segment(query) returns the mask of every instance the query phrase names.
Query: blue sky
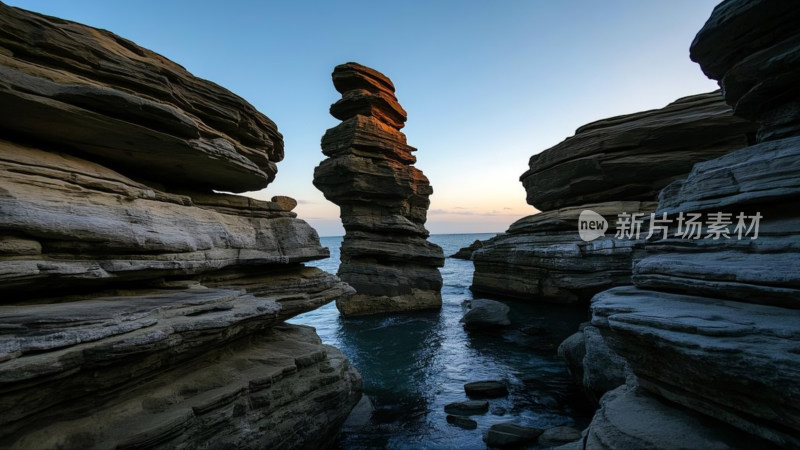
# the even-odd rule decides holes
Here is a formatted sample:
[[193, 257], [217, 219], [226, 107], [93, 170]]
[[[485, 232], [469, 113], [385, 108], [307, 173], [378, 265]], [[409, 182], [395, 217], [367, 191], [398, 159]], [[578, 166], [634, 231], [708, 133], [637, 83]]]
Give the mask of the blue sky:
[[717, 89], [688, 58], [688, 46], [711, 12], [717, 0], [642, 0], [412, 1], [399, 2], [361, 1], [233, 1], [223, 2], [181, 1], [9, 0], [8, 4], [110, 30], [177, 62], [196, 75], [214, 81], [245, 98], [276, 122], [286, 141], [286, 159], [279, 164], [278, 179], [264, 191], [248, 194], [260, 199], [287, 194], [301, 202], [296, 211], [324, 236], [343, 234], [336, 207], [312, 186], [313, 169], [323, 158], [318, 142], [325, 130], [339, 123], [328, 114], [328, 106], [339, 98], [329, 78], [334, 65], [353, 60], [383, 72], [395, 82], [398, 99], [410, 116], [404, 130], [410, 144], [418, 148], [417, 165], [429, 178], [434, 189], [427, 227], [432, 233], [501, 232], [516, 219], [537, 211], [525, 203], [525, 193], [517, 177], [526, 170], [528, 158], [572, 135], [577, 127], [600, 118], [661, 107], [679, 97]]

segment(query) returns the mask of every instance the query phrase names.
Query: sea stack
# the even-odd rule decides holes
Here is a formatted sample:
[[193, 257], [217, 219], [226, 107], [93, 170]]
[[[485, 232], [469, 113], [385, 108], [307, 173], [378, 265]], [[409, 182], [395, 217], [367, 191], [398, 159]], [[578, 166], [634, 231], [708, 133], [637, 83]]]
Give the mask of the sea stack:
[[334, 86], [343, 97], [331, 106], [330, 113], [343, 123], [326, 131], [321, 141], [322, 153], [328, 157], [314, 171], [314, 185], [323, 192], [326, 198], [339, 206], [345, 234], [341, 249], [340, 278], [351, 285], [357, 292], [353, 297], [337, 299], [336, 306], [343, 315], [349, 316], [440, 308], [442, 280], [438, 268], [444, 264], [443, 249], [425, 240], [429, 234], [424, 225], [432, 189], [426, 176], [413, 165], [417, 160], [412, 153], [417, 150], [407, 144], [405, 135], [400, 131], [408, 115], [396, 100], [394, 85], [388, 77], [370, 68], [352, 62], [336, 66], [332, 75]]

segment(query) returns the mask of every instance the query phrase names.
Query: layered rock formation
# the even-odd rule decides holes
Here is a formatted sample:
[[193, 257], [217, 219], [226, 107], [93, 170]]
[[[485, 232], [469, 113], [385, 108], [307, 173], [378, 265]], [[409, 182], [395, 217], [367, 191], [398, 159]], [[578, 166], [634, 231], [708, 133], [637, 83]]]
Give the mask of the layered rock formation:
[[332, 76], [335, 87], [343, 97], [330, 107], [331, 114], [344, 122], [324, 133], [321, 144], [323, 152], [328, 157], [314, 171], [314, 185], [323, 192], [326, 198], [340, 206], [342, 222], [346, 232], [341, 249], [341, 263], [338, 275], [356, 290], [356, 296], [337, 300], [337, 307], [344, 316], [437, 308], [441, 306], [442, 279], [438, 269], [444, 262], [442, 249], [426, 240], [429, 234], [424, 226], [432, 188], [423, 173], [413, 165], [416, 159], [412, 154], [416, 149], [408, 145], [401, 131], [407, 116], [395, 97], [393, 84], [385, 75], [353, 62], [336, 66]]
[[[694, 428], [725, 429], [735, 428], [767, 443], [754, 444], [734, 443], [735, 448], [800, 448], [800, 246], [800, 93], [796, 88], [800, 75], [800, 8], [790, 2], [729, 0], [718, 5], [692, 44], [691, 55], [709, 76], [719, 81], [736, 114], [760, 122], [756, 144], [695, 166], [687, 178], [669, 186], [661, 192], [659, 210], [674, 216], [696, 214], [708, 217], [698, 239], [678, 239], [672, 227], [669, 238], [646, 244], [647, 256], [633, 266], [633, 286], [619, 287], [599, 294], [592, 300], [593, 322], [612, 349], [625, 359], [635, 376], [636, 391], [662, 406], [642, 405], [640, 414], [647, 414], [655, 424], [674, 416], [703, 415], [707, 420]], [[589, 429], [587, 448], [619, 448], [628, 440], [646, 441], [654, 430], [626, 428], [624, 421], [630, 422], [631, 409], [617, 400], [607, 400]], [[616, 422], [605, 419], [610, 416], [622, 418]], [[671, 448], [660, 443], [652, 448]]]
[[287, 208], [287, 202], [265, 202], [213, 191], [239, 191], [264, 188], [275, 175], [275, 163], [283, 157], [282, 139], [273, 123], [241, 98], [212, 83], [195, 78], [178, 65], [109, 32], [0, 5], [0, 324], [0, 448], [230, 447], [317, 448], [329, 444], [360, 395], [361, 378], [337, 349], [322, 344], [310, 328], [283, 324], [286, 319], [352, 293], [352, 289], [332, 275], [301, 263], [329, 256], [314, 230]]
[[[528, 202], [544, 212], [523, 218], [511, 225], [507, 232], [485, 242], [483, 248], [472, 254], [475, 267], [472, 289], [479, 293], [496, 294], [529, 300], [570, 303], [589, 299], [594, 294], [610, 287], [630, 283], [631, 262], [641, 250], [648, 228], [638, 237], [614, 238], [618, 231], [617, 222], [619, 213], [640, 213], [646, 218], [654, 211], [659, 190], [674, 180], [688, 173], [694, 163], [714, 158], [746, 145], [755, 128], [749, 121], [734, 117], [718, 92], [682, 98], [660, 109], [606, 119], [583, 126], [572, 137], [530, 158], [530, 169], [520, 178], [527, 191]], [[579, 216], [585, 210], [592, 210], [609, 224], [604, 235], [592, 241], [583, 241], [577, 233]]]

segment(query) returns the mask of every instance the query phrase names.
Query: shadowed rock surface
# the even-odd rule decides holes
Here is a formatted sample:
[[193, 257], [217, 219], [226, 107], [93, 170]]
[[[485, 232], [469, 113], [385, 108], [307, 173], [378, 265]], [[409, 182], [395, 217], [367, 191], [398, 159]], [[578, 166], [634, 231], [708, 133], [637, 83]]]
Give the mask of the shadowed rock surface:
[[[713, 432], [720, 448], [800, 448], [800, 350], [800, 176], [800, 93], [795, 89], [800, 78], [800, 31], [797, 27], [800, 9], [791, 2], [729, 0], [718, 5], [692, 44], [691, 55], [709, 76], [719, 80], [735, 113], [760, 122], [756, 144], [695, 166], [687, 178], [671, 184], [660, 193], [659, 211], [673, 214], [730, 214], [722, 225], [728, 236], [717, 236], [706, 222], [698, 239], [679, 239], [673, 226], [668, 239], [646, 244], [646, 256], [633, 266], [633, 286], [616, 288], [597, 295], [592, 302], [593, 321], [611, 349], [626, 360], [635, 377], [636, 388], [654, 400], [635, 400], [638, 406], [618, 405], [631, 395], [603, 399], [604, 406], [589, 428], [587, 448], [621, 448], [629, 443], [660, 442], [651, 448], [677, 448], [652, 437], [653, 430], [644, 426], [630, 427], [648, 417], [650, 423], [706, 416], [703, 433]], [[747, 443], [748, 437], [725, 440], [732, 429], [767, 442]], [[691, 436], [688, 431], [674, 430], [673, 436]], [[710, 449], [697, 438], [694, 446]], [[757, 238], [753, 225], [759, 215]], [[740, 220], [746, 227], [737, 232]]]
[[471, 260], [472, 258], [472, 254], [483, 246], [483, 241], [479, 240], [475, 240], [473, 243], [466, 247], [461, 248], [454, 254], [449, 257], [460, 259]]
[[[580, 127], [574, 136], [530, 158], [530, 169], [520, 177], [528, 194], [528, 202], [544, 211], [524, 218], [511, 225], [507, 232], [484, 242], [483, 247], [472, 254], [475, 267], [472, 290], [484, 294], [496, 294], [520, 299], [564, 303], [587, 301], [596, 293], [611, 287], [630, 283], [631, 262], [642, 253], [647, 227], [643, 225], [640, 237], [616, 238], [618, 213], [641, 213], [646, 219], [655, 211], [658, 191], [670, 182], [686, 175], [694, 163], [711, 159], [747, 145], [749, 136], [755, 132], [755, 124], [734, 116], [718, 91], [682, 98], [660, 109], [606, 119]], [[585, 210], [591, 210], [604, 218], [608, 225], [604, 235], [587, 243], [577, 234], [579, 215]]]
[[331, 114], [344, 122], [324, 133], [321, 146], [327, 158], [314, 171], [314, 185], [323, 192], [326, 198], [340, 207], [342, 222], [346, 232], [341, 248], [341, 263], [338, 275], [356, 290], [356, 296], [337, 300], [337, 309], [346, 316], [440, 308], [442, 279], [438, 270], [444, 263], [443, 250], [425, 239], [429, 234], [424, 226], [432, 188], [423, 173], [412, 165], [417, 160], [411, 153], [417, 149], [407, 145], [405, 135], [399, 131], [406, 120], [406, 114], [395, 98], [393, 83], [381, 73], [355, 63], [346, 63], [335, 68], [332, 77], [336, 88], [343, 96], [331, 108]]
[[510, 307], [504, 303], [492, 300], [484, 299], [475, 299], [468, 302], [469, 309], [464, 315], [460, 321], [466, 330], [477, 330], [499, 328], [507, 326], [511, 324], [509, 317]]
[[275, 175], [275, 163], [283, 157], [283, 141], [274, 124], [242, 99], [215, 84], [193, 77], [177, 64], [105, 31], [0, 5], [0, 280], [0, 448], [324, 448], [334, 441], [340, 427], [361, 395], [361, 377], [337, 349], [322, 344], [311, 328], [284, 324], [284, 320], [354, 292], [335, 276], [301, 263], [329, 256], [314, 230], [292, 212], [288, 196], [269, 203], [213, 190], [242, 191], [263, 188]]

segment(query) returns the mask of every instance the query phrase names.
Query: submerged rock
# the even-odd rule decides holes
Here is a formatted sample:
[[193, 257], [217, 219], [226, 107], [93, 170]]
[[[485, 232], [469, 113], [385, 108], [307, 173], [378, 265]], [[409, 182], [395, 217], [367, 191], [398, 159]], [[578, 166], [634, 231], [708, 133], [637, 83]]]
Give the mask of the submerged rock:
[[468, 383], [463, 386], [467, 395], [472, 398], [494, 398], [508, 396], [508, 391], [506, 386], [503, 382], [497, 381], [490, 380], [486, 381], [480, 381]]
[[501, 448], [510, 447], [514, 447], [535, 442], [538, 437], [542, 434], [544, 430], [522, 426], [510, 422], [492, 425], [484, 437], [484, 440], [488, 447], [497, 447]]
[[355, 63], [348, 63], [335, 67], [333, 74], [334, 86], [344, 96], [331, 107], [331, 114], [344, 121], [324, 134], [322, 141], [323, 153], [328, 157], [314, 171], [314, 184], [327, 199], [340, 206], [342, 222], [346, 233], [342, 243], [339, 276], [357, 290], [355, 296], [337, 300], [337, 309], [346, 316], [441, 308], [442, 277], [438, 270], [445, 263], [442, 249], [426, 240], [429, 234], [424, 226], [432, 188], [423, 173], [413, 165], [416, 159], [411, 153], [417, 149], [407, 145], [405, 135], [399, 131], [405, 121], [406, 115], [394, 95], [394, 87], [389, 78], [374, 70]]
[[582, 439], [582, 434], [580, 430], [566, 426], [560, 426], [545, 430], [538, 438], [537, 443], [542, 446], [546, 446], [553, 447], [572, 442]]
[[444, 409], [446, 413], [455, 415], [464, 416], [479, 414], [483, 414], [487, 412], [489, 408], [489, 404], [488, 401], [471, 400], [470, 401], [456, 402], [445, 405]]
[[466, 330], [477, 330], [491, 328], [504, 327], [510, 325], [510, 320], [508, 316], [510, 309], [508, 305], [497, 301], [484, 299], [474, 299], [469, 302], [470, 308], [465, 314], [460, 321]]
[[476, 421], [464, 416], [448, 414], [446, 417], [447, 422], [451, 424], [467, 430], [472, 430], [477, 428], [477, 423]]

